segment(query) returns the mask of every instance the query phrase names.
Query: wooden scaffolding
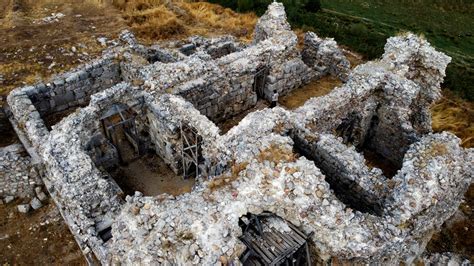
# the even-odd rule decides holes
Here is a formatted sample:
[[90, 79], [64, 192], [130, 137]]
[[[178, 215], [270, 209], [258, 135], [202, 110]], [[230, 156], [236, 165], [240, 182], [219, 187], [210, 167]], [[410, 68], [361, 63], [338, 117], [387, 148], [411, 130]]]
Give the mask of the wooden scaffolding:
[[139, 140], [135, 122], [136, 114], [133, 110], [126, 105], [122, 104], [113, 104], [107, 111], [100, 119], [104, 132], [106, 136], [117, 150], [120, 162], [125, 163], [124, 152], [119, 144], [119, 134], [123, 133], [118, 130], [122, 130], [125, 137], [132, 145], [135, 151], [136, 156], [137, 158], [140, 154]]
[[202, 159], [201, 152], [202, 137], [198, 133], [195, 129], [191, 127], [187, 124], [181, 121], [180, 125], [180, 129], [182, 145], [181, 155], [182, 159], [183, 178], [197, 177], [200, 173], [200, 163]]

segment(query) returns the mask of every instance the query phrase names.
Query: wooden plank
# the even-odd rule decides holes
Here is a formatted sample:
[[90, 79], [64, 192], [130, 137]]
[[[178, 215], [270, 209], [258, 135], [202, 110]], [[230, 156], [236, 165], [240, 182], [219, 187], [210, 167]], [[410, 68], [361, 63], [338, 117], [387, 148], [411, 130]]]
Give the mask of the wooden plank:
[[286, 234], [278, 231], [275, 231], [275, 233], [276, 233], [286, 241], [290, 247], [293, 247], [298, 246], [298, 243]]
[[273, 246], [277, 249], [279, 253], [285, 252], [288, 248], [284, 246], [282, 246], [279, 242], [278, 244], [278, 240], [276, 236], [273, 232], [266, 232], [264, 235], [264, 240], [271, 244]]
[[307, 239], [307, 236], [294, 225], [292, 223], [288, 222], [289, 227], [299, 235], [303, 238], [306, 239]]
[[[294, 265], [293, 259], [297, 257], [301, 263], [301, 257], [306, 255], [306, 262], [311, 261], [307, 254], [308, 254], [307, 236], [292, 224], [288, 223], [291, 230], [290, 232], [282, 232], [269, 227], [269, 225], [266, 221], [267, 216], [260, 216], [262, 226], [264, 229], [262, 235], [258, 235], [254, 230], [250, 230], [246, 233], [247, 237], [246, 236], [247, 243], [244, 242], [249, 249], [254, 251], [263, 261], [264, 265], [290, 265]], [[249, 259], [248, 263], [244, 263], [247, 265], [254, 265], [255, 259]]]
[[267, 257], [266, 253], [264, 253], [260, 247], [250, 239], [249, 238], [245, 238], [244, 241], [245, 241], [244, 244], [245, 244], [255, 252], [259, 257], [265, 261], [265, 263], [269, 263], [272, 261]]
[[271, 263], [273, 260], [274, 255], [268, 252], [268, 251], [265, 247], [260, 245], [255, 239], [251, 239], [252, 246], [253, 246], [255, 250], [259, 251], [259, 255], [263, 257], [267, 263]]
[[287, 235], [289, 236], [295, 240], [298, 244], [298, 246], [301, 246], [307, 241], [296, 233], [294, 232], [291, 233]]
[[260, 238], [259, 241], [260, 247], [266, 251], [270, 258], [272, 262], [277, 258], [279, 253], [275, 250], [277, 249], [273, 247], [267, 242]]
[[278, 234], [280, 232], [276, 231], [271, 232], [273, 233], [273, 237], [277, 238], [277, 239], [282, 242], [280, 242], [280, 245], [286, 249], [290, 249], [292, 247], [283, 237]]

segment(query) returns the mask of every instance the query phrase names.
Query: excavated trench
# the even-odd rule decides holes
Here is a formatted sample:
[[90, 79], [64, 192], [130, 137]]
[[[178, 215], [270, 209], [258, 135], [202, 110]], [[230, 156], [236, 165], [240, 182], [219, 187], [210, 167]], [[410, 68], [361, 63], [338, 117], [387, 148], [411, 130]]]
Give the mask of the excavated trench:
[[342, 166], [331, 163], [328, 164], [322, 156], [318, 156], [318, 153], [325, 153], [326, 151], [322, 150], [316, 145], [303, 140], [301, 137], [294, 134], [290, 134], [294, 142], [294, 151], [299, 154], [314, 162], [315, 166], [319, 168], [326, 178], [326, 182], [329, 184], [331, 189], [333, 190], [336, 197], [349, 208], [365, 213], [369, 213], [375, 215], [382, 215], [382, 206], [377, 202], [372, 201], [363, 188], [356, 184], [353, 180], [349, 180], [343, 175], [338, 173], [337, 168]]

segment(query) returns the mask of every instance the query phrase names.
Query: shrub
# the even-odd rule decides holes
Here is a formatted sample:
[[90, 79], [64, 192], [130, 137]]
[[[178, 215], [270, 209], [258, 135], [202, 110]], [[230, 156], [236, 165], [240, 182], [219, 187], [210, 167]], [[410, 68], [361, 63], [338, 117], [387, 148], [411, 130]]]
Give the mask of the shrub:
[[315, 13], [319, 11], [321, 8], [321, 4], [320, 0], [308, 0], [306, 4], [305, 5], [305, 10], [309, 12]]

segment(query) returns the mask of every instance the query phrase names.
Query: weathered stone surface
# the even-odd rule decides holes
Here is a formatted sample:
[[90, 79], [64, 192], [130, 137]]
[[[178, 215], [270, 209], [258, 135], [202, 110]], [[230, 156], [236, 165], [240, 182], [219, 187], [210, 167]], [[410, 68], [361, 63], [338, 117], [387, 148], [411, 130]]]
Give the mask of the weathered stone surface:
[[20, 144], [15, 144], [6, 147], [0, 148], [0, 197], [5, 197], [9, 203], [10, 199], [15, 197], [20, 198], [28, 198], [34, 196], [34, 187], [43, 183], [31, 162], [31, 158], [25, 155], [26, 151]]
[[337, 77], [345, 82], [348, 78], [350, 70], [350, 63], [335, 41], [331, 38], [322, 39], [312, 32], [305, 33], [304, 42], [304, 47], [302, 54], [303, 61], [310, 67], [322, 70], [323, 73], [327, 73]]
[[41, 202], [38, 198], [34, 197], [31, 201], [30, 204], [33, 209], [36, 210], [42, 207], [43, 206]]
[[30, 209], [30, 205], [28, 204], [20, 204], [22, 205], [18, 205], [17, 208], [20, 213], [28, 213]]
[[[448, 133], [431, 134], [429, 108], [438, 93], [449, 58], [435, 50], [424, 40], [411, 34], [390, 38], [383, 58], [357, 67], [349, 73], [347, 61], [332, 40], [322, 40], [308, 33], [304, 56], [296, 47], [297, 37], [291, 30], [282, 4], [274, 2], [256, 26], [254, 43], [246, 47], [227, 37], [213, 39], [195, 38], [169, 43], [165, 48], [140, 45], [129, 31], [121, 35], [122, 44], [108, 49], [101, 58], [56, 78], [50, 83], [15, 89], [7, 99], [13, 115], [12, 120], [30, 154], [35, 153], [40, 159], [45, 175], [43, 181], [85, 254], [92, 252], [104, 264], [193, 264], [213, 265], [221, 262], [236, 263], [246, 247], [238, 240], [242, 233], [237, 220], [246, 213], [272, 212], [313, 234], [312, 239], [322, 261], [335, 257], [355, 263], [391, 264], [410, 263], [421, 256], [428, 239], [457, 208], [468, 185], [472, 181], [474, 150], [461, 148], [459, 139]], [[146, 198], [140, 191], [122, 200], [122, 191], [104, 169], [118, 163], [118, 153], [102, 131], [101, 118], [118, 105], [134, 113], [138, 136], [145, 148], [153, 149], [177, 173], [182, 172], [181, 155], [184, 148], [180, 128], [183, 123], [193, 129], [202, 140], [199, 159], [201, 174], [192, 192], [175, 197], [165, 194]], [[282, 95], [325, 74], [333, 74], [348, 82], [327, 95], [309, 100], [294, 112], [277, 107], [251, 113], [223, 136], [212, 121], [220, 121], [253, 107], [259, 98], [270, 98], [274, 90]], [[359, 150], [372, 150], [398, 167], [396, 175], [390, 180], [376, 167], [370, 166]], [[48, 130], [41, 116], [80, 104], [85, 105]], [[254, 87], [257, 73], [264, 73], [261, 92]], [[113, 237], [105, 244], [102, 234], [110, 225]], [[30, 184], [41, 205], [41, 190]], [[192, 47], [183, 54], [182, 46]]]

